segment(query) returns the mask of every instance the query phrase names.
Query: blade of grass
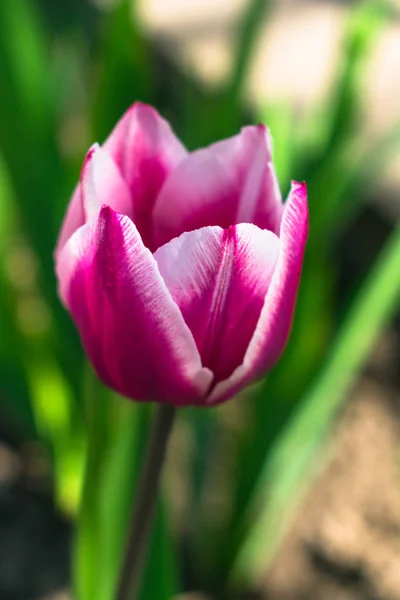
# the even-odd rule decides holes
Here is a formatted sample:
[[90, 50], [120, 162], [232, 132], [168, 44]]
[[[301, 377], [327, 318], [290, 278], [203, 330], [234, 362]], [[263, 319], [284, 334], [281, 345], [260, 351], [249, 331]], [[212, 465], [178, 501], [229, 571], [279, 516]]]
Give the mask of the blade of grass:
[[21, 428], [26, 435], [36, 437], [37, 433], [32, 405], [30, 399], [27, 379], [22, 358], [22, 349], [23, 341], [16, 320], [13, 294], [6, 273], [6, 267], [5, 263], [8, 255], [8, 250], [16, 229], [16, 216], [13, 207], [13, 193], [10, 178], [1, 155], [0, 158], [0, 365], [1, 399], [2, 410], [11, 418], [17, 429]]
[[348, 19], [346, 36], [343, 45], [343, 53], [336, 83], [323, 111], [323, 117], [315, 124], [326, 133], [320, 139], [319, 148], [311, 153], [299, 150], [296, 154], [298, 159], [295, 176], [307, 180], [310, 206], [310, 221], [312, 229], [317, 229], [317, 222], [321, 211], [326, 211], [327, 205], [330, 205], [332, 195], [330, 191], [340, 185], [339, 175], [346, 171], [347, 161], [351, 155], [351, 146], [359, 133], [364, 106], [366, 74], [370, 56], [387, 21], [387, 12], [381, 0], [366, 0], [356, 4], [351, 11]]
[[136, 24], [134, 11], [136, 3], [129, 0], [123, 0], [108, 18], [105, 24], [105, 32], [98, 51], [98, 66], [99, 76], [93, 100], [93, 127], [94, 137], [100, 141], [104, 140], [119, 119], [129, 106], [136, 100], [152, 103], [155, 82], [153, 75], [153, 56], [151, 46], [139, 30]]
[[21, 299], [5, 274], [5, 266], [12, 246], [19, 231], [19, 227], [12, 186], [5, 164], [0, 156], [0, 310], [1, 324], [0, 347], [0, 369], [5, 368], [6, 376], [1, 379], [4, 393], [4, 385], [9, 381], [8, 393], [3, 394], [3, 403], [7, 400], [7, 412], [16, 418], [16, 425], [27, 425], [25, 434], [38, 438], [50, 448], [54, 464], [56, 502], [64, 511], [73, 514], [76, 507], [80, 476], [80, 467], [79, 463], [80, 451], [78, 438], [81, 432], [79, 424], [75, 422], [75, 431], [72, 430], [72, 422], [70, 409], [72, 405], [71, 391], [50, 350], [46, 333], [31, 338], [18, 321], [18, 309]]
[[[229, 533], [229, 543], [223, 543], [229, 550], [222, 570], [229, 571], [244, 530], [242, 515], [251, 500], [259, 480], [262, 465], [269, 450], [280, 430], [285, 424], [294, 408], [293, 399], [298, 391], [302, 391], [317, 371], [330, 336], [333, 310], [331, 304], [333, 296], [334, 268], [328, 267], [329, 232], [325, 230], [325, 239], [320, 237], [320, 255], [308, 252], [304, 269], [293, 330], [288, 346], [281, 361], [270, 375], [256, 397], [248, 399], [253, 415], [253, 426], [239, 442], [238, 459], [240, 465]], [[400, 144], [399, 128], [395, 128], [372, 148], [362, 152], [364, 156], [353, 158], [353, 170], [346, 174], [342, 173], [342, 180], [337, 185], [336, 193], [345, 199], [349, 194], [358, 199], [352, 203], [338, 203], [337, 212], [330, 223], [337, 221], [338, 228], [351, 218], [360, 206], [362, 198], [366, 199]], [[318, 322], [318, 328], [310, 328], [310, 322]], [[298, 360], [298, 355], [302, 355], [302, 361]], [[379, 156], [374, 160], [377, 149]], [[268, 402], [267, 398], [271, 398], [272, 402]], [[289, 371], [291, 376], [287, 377]]]
[[[345, 153], [337, 155], [320, 173], [313, 181], [312, 193], [326, 199], [314, 221], [315, 233], [313, 244], [321, 248], [327, 245], [330, 239], [335, 238], [337, 231], [347, 225], [360, 208], [361, 202], [369, 198], [369, 193], [380, 179], [393, 158], [400, 151], [400, 120], [377, 140], [365, 149], [365, 144], [359, 141], [350, 146]], [[336, 182], [335, 185], [328, 187], [328, 182]]]
[[235, 109], [239, 107], [242, 99], [243, 85], [248, 72], [250, 62], [253, 56], [254, 49], [258, 39], [258, 34], [261, 28], [264, 24], [266, 18], [274, 3], [273, 0], [251, 0], [246, 8], [238, 29], [236, 48], [233, 62], [234, 68], [228, 91], [228, 96]]
[[98, 380], [88, 362], [84, 384], [85, 416], [87, 443], [82, 494], [74, 550], [74, 569], [73, 578], [74, 588], [77, 600], [91, 600], [99, 596], [101, 580], [99, 574], [99, 568], [102, 545], [101, 531], [99, 526], [100, 516], [101, 484], [110, 431], [110, 393]]
[[71, 407], [73, 403], [71, 396], [71, 390], [53, 357], [48, 352], [46, 346], [25, 343], [24, 362], [30, 389], [30, 395], [36, 426], [42, 440], [50, 446], [53, 457], [55, 488], [55, 499], [58, 506], [64, 513], [75, 516], [81, 491], [83, 448], [82, 429], [81, 423], [72, 422]]
[[[154, 529], [149, 551], [148, 559], [140, 592], [140, 600], [169, 600], [176, 597], [179, 591], [178, 584], [178, 573], [177, 558], [167, 518], [168, 514], [166, 503], [159, 501], [155, 518]], [[157, 577], [154, 577], [154, 573], [157, 573]]]
[[118, 424], [113, 435], [104, 467], [104, 477], [101, 497], [99, 525], [102, 533], [102, 544], [103, 550], [101, 556], [100, 569], [102, 584], [99, 589], [99, 600], [112, 600], [122, 559], [125, 540], [132, 507], [132, 499], [140, 465], [140, 457], [144, 449], [147, 429], [149, 424], [149, 417], [147, 407], [130, 403], [121, 398], [117, 398], [118, 404]]
[[[378, 143], [381, 150], [379, 160], [373, 160], [372, 150], [356, 147], [352, 120], [358, 120], [361, 98], [361, 84], [368, 53], [375, 42], [385, 18], [380, 2], [373, 1], [360, 4], [352, 15], [347, 38], [347, 52], [335, 99], [335, 104], [330, 106], [334, 116], [329, 118], [328, 137], [318, 155], [318, 169], [311, 171], [308, 186], [310, 201], [311, 231], [306, 256], [293, 330], [285, 354], [266, 382], [263, 395], [272, 400], [274, 405], [264, 399], [256, 398], [248, 404], [253, 414], [254, 428], [238, 442], [238, 474], [228, 535], [222, 546], [230, 549], [222, 571], [227, 571], [243, 531], [239, 525], [243, 511], [251, 500], [264, 459], [275, 437], [290, 415], [296, 395], [302, 391], [316, 372], [328, 343], [332, 326], [335, 273], [334, 267], [327, 268], [331, 244], [343, 229], [363, 199], [368, 198], [368, 193], [393, 154], [396, 145], [398, 132], [392, 132]], [[368, 25], [376, 13], [379, 17], [370, 29]], [[319, 328], [309, 326], [314, 322], [318, 322]]]
[[360, 123], [361, 111], [363, 107], [363, 85], [370, 56], [388, 19], [388, 14], [383, 0], [364, 0], [356, 4], [350, 13], [344, 45], [344, 53], [335, 92], [328, 101], [326, 109], [325, 119], [329, 126], [329, 133], [327, 141], [327, 151], [338, 146], [341, 141], [349, 138], [351, 133], [357, 129]]
[[54, 352], [77, 391], [79, 368], [82, 354], [78, 340], [67, 314], [57, 298], [53, 264], [53, 250], [59, 226], [54, 208], [56, 201], [64, 197], [65, 176], [58, 150], [56, 136], [55, 109], [51, 87], [51, 55], [46, 32], [30, 0], [3, 0], [0, 4], [0, 88], [2, 92], [2, 109], [0, 113], [0, 148], [7, 166], [15, 195], [15, 203], [18, 208], [18, 216], [40, 263], [40, 286], [55, 318], [52, 322], [54, 333]]
[[253, 57], [254, 50], [258, 39], [258, 35], [273, 4], [273, 0], [250, 0], [244, 11], [243, 15], [238, 24], [236, 44], [233, 54], [233, 71], [228, 85], [208, 103], [205, 102], [206, 114], [202, 121], [206, 124], [211, 122], [214, 136], [210, 137], [209, 141], [229, 136], [236, 134], [238, 129], [243, 125], [243, 94], [250, 63]]
[[400, 293], [400, 272], [399, 267], [400, 245], [400, 226], [394, 231], [353, 301], [328, 358], [318, 378], [302, 399], [292, 419], [281, 435], [265, 463], [261, 483], [253, 504], [263, 508], [257, 519], [253, 520], [236, 565], [235, 576], [249, 578], [258, 577], [263, 573], [273, 555], [292, 514], [309, 483], [313, 465], [318, 456], [321, 445], [338, 410], [345, 400], [347, 393], [367, 359], [380, 332], [399, 309]]
[[293, 141], [294, 115], [289, 102], [281, 102], [278, 104], [269, 104], [259, 111], [261, 122], [265, 123], [269, 128], [272, 136], [273, 144], [273, 160], [284, 198], [289, 190], [292, 172], [294, 145]]

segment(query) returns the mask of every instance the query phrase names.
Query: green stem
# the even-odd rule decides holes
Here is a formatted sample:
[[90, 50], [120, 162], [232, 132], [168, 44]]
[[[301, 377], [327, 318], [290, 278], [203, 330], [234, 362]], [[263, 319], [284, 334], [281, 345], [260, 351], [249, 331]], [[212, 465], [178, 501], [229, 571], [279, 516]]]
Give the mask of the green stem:
[[157, 410], [151, 431], [143, 468], [139, 482], [136, 500], [133, 511], [127, 546], [121, 571], [115, 600], [133, 600], [137, 597], [150, 530], [154, 515], [160, 477], [165, 456], [167, 444], [172, 428], [176, 411], [170, 404], [159, 404]]

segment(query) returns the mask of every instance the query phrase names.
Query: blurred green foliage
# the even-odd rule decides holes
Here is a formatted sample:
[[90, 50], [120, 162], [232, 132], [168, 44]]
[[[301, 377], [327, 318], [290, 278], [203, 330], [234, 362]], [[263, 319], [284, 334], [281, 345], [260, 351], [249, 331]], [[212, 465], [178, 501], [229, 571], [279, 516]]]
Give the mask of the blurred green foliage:
[[[199, 83], [174, 71], [157, 46], [140, 31], [134, 3], [123, 0], [106, 12], [87, 2], [53, 3], [48, 0], [0, 0], [0, 339], [1, 413], [25, 440], [38, 439], [48, 450], [54, 473], [54, 497], [60, 509], [78, 520], [74, 566], [75, 589], [79, 600], [112, 599], [150, 414], [149, 408], [124, 402], [100, 386], [86, 366], [76, 332], [58, 298], [52, 256], [61, 220], [86, 150], [94, 140], [102, 141], [127, 107], [136, 99], [153, 104], [167, 117], [190, 150], [236, 132], [245, 122], [265, 121], [271, 128], [275, 143], [275, 159], [283, 191], [288, 189], [290, 178], [308, 181], [311, 229], [292, 337], [282, 360], [265, 381], [245, 394], [246, 398], [214, 411], [183, 410], [182, 426], [191, 440], [186, 481], [188, 523], [177, 528], [178, 520], [171, 519], [173, 493], [160, 499], [142, 592], [142, 600], [166, 600], [186, 586], [213, 590], [221, 598], [233, 586], [251, 586], [255, 576], [266, 569], [311, 474], [321, 443], [354, 378], [364, 364], [379, 333], [397, 311], [400, 290], [399, 231], [396, 227], [369, 275], [355, 292], [347, 311], [338, 320], [336, 245], [372, 192], [381, 175], [399, 148], [400, 124], [368, 147], [361, 132], [366, 60], [391, 17], [386, 3], [379, 1], [358, 2], [351, 11], [334, 88], [319, 112], [297, 122], [291, 102], [266, 106], [253, 115], [243, 101], [243, 87], [261, 25], [275, 6], [272, 0], [249, 0], [238, 32], [231, 78], [227, 85], [211, 92], [202, 89]], [[222, 496], [223, 511], [210, 500], [211, 488], [224, 472], [218, 491]]]

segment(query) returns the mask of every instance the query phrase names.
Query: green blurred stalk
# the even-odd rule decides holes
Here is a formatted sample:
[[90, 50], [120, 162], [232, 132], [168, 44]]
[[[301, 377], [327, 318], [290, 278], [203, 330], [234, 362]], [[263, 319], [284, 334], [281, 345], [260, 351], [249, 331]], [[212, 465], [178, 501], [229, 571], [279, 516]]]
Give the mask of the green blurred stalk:
[[279, 439], [265, 463], [260, 485], [251, 508], [264, 506], [259, 517], [252, 522], [236, 566], [235, 576], [249, 578], [259, 577], [265, 572], [281, 538], [289, 523], [289, 519], [309, 485], [313, 465], [318, 458], [321, 445], [338, 410], [346, 399], [346, 395], [369, 356], [380, 332], [399, 309], [400, 295], [400, 226], [397, 226], [367, 277], [352, 304], [327, 360], [316, 382], [300, 401], [299, 407]]
[[150, 103], [154, 102], [154, 88], [156, 84], [156, 75], [154, 71], [154, 57], [150, 43], [143, 35], [136, 24], [136, 1], [128, 0], [122, 0], [111, 14], [107, 16], [104, 26], [104, 32], [98, 50], [97, 63], [98, 75], [97, 84], [94, 90], [91, 112], [92, 116], [92, 127], [94, 138], [101, 142], [107, 137], [117, 121], [132, 103], [137, 100]]
[[[348, 223], [360, 209], [363, 200], [369, 198], [369, 193], [380, 179], [393, 158], [400, 149], [400, 120], [386, 132], [368, 148], [360, 147], [360, 142], [355, 142], [344, 152], [338, 154], [319, 173], [313, 180], [312, 193], [320, 197], [328, 197], [328, 201], [323, 203], [314, 220], [314, 229], [313, 244], [320, 249], [327, 250], [333, 236], [337, 236], [337, 229]], [[337, 182], [327, 190], [327, 182]], [[348, 202], [344, 202], [344, 198], [349, 198]], [[332, 226], [337, 223], [337, 228]]]
[[2, 412], [12, 419], [29, 436], [36, 437], [37, 433], [32, 405], [30, 398], [25, 366], [23, 358], [23, 337], [18, 326], [16, 317], [14, 292], [11, 288], [9, 279], [6, 275], [6, 261], [10, 244], [17, 231], [13, 191], [9, 174], [2, 155], [0, 153], [0, 362], [1, 404]]
[[247, 9], [239, 26], [236, 49], [233, 62], [233, 72], [228, 91], [228, 96], [231, 102], [236, 108], [239, 107], [242, 99], [243, 86], [249, 70], [249, 65], [252, 58], [255, 46], [258, 40], [258, 34], [265, 22], [268, 12], [274, 4], [273, 0], [251, 0], [248, 4]]
[[54, 495], [57, 506], [66, 514], [75, 517], [81, 489], [83, 444], [82, 433], [82, 422], [72, 418], [72, 411], [73, 401], [71, 389], [53, 356], [49, 351], [47, 343], [40, 343], [36, 340], [29, 343], [26, 339], [22, 353], [30, 391], [30, 401], [34, 416], [35, 424], [41, 439], [51, 450], [54, 475]]
[[351, 10], [347, 24], [347, 30], [343, 45], [344, 50], [341, 59], [336, 83], [324, 109], [323, 119], [318, 121], [318, 127], [323, 132], [317, 152], [299, 153], [297, 169], [295, 176], [307, 180], [310, 206], [310, 229], [317, 234], [310, 237], [310, 244], [316, 245], [318, 253], [321, 239], [325, 240], [334, 229], [330, 216], [342, 226], [340, 200], [344, 198], [343, 190], [346, 186], [348, 175], [352, 173], [357, 163], [357, 156], [354, 161], [354, 143], [360, 131], [364, 106], [366, 77], [371, 53], [376, 46], [387, 20], [387, 14], [382, 0], [367, 0], [357, 3]]
[[[229, 81], [223, 88], [212, 94], [207, 94], [204, 90], [200, 93], [189, 83], [183, 92], [185, 96], [183, 108], [180, 112], [180, 128], [183, 134], [183, 141], [192, 149], [212, 143], [219, 139], [237, 134], [240, 127], [245, 124], [243, 105], [243, 91], [259, 32], [264, 23], [269, 10], [274, 4], [273, 0], [249, 0], [238, 24], [236, 43], [233, 51], [232, 66], [232, 73]], [[197, 127], [200, 121], [202, 127]]]
[[92, 600], [98, 597], [101, 583], [101, 578], [99, 571], [100, 559], [103, 541], [101, 536], [100, 521], [101, 483], [105, 457], [107, 449], [110, 430], [110, 405], [109, 392], [100, 383], [88, 362], [87, 367], [83, 393], [84, 399], [85, 419], [87, 439], [86, 458], [81, 502], [76, 531], [76, 538], [74, 552], [74, 587], [76, 600]]
[[[383, 167], [381, 157], [388, 159], [389, 148], [393, 151], [393, 136], [382, 142], [381, 149], [385, 148], [378, 160], [371, 163], [371, 153], [356, 146], [356, 133], [361, 113], [363, 96], [362, 87], [367, 59], [385, 20], [385, 14], [379, 0], [359, 3], [351, 12], [340, 73], [337, 80], [336, 91], [326, 109], [327, 127], [315, 153], [304, 147], [296, 146], [296, 138], [289, 139], [284, 131], [277, 131], [286, 136], [287, 142], [278, 147], [278, 156], [281, 174], [287, 172], [287, 164], [281, 159], [290, 143], [294, 150], [291, 154], [293, 165], [297, 167], [297, 178], [307, 180], [310, 206], [310, 232], [292, 334], [284, 355], [267, 380], [261, 394], [249, 402], [249, 411], [253, 420], [252, 425], [240, 438], [237, 451], [238, 475], [233, 496], [232, 512], [224, 539], [223, 548], [230, 548], [224, 559], [225, 550], [218, 551], [218, 560], [222, 560], [221, 572], [226, 573], [231, 567], [231, 562], [245, 532], [241, 517], [250, 504], [259, 478], [262, 466], [274, 440], [289, 418], [297, 395], [303, 393], [310, 381], [317, 373], [331, 336], [335, 288], [336, 266], [329, 258], [332, 244], [361, 203], [362, 195], [380, 174]], [[284, 114], [277, 117], [275, 110], [271, 120], [285, 123]], [[317, 321], [318, 327], [311, 326]]]
[[161, 403], [156, 406], [153, 417], [137, 484], [135, 497], [132, 507], [126, 546], [122, 563], [115, 596], [115, 600], [128, 600], [132, 598], [137, 599], [143, 579], [143, 572], [148, 554], [149, 538], [153, 530], [161, 477], [165, 460], [167, 447], [172, 431], [177, 411], [175, 407], [166, 403]]
[[126, 542], [126, 535], [140, 463], [140, 456], [142, 455], [149, 423], [149, 414], [146, 406], [132, 403], [122, 398], [115, 398], [118, 403], [119, 420], [111, 439], [110, 447], [105, 458], [104, 477], [100, 499], [100, 517], [99, 524], [102, 534], [102, 551], [98, 570], [101, 574], [101, 586], [98, 591], [98, 600], [111, 600], [114, 596], [116, 584]]
[[24, 331], [18, 317], [18, 312], [23, 300], [21, 293], [17, 290], [5, 273], [5, 264], [10, 257], [10, 251], [20, 231], [14, 199], [14, 192], [5, 163], [0, 155], [0, 353], [0, 364], [2, 400], [2, 409], [7, 413], [18, 428], [22, 426], [24, 432], [29, 439], [39, 437], [42, 442], [50, 448], [54, 469], [55, 498], [59, 507], [69, 514], [74, 514], [80, 479], [80, 444], [81, 428], [78, 422], [72, 427], [71, 408], [73, 401], [70, 388], [51, 352], [47, 331], [34, 335]]
[[52, 321], [53, 332], [53, 351], [76, 391], [78, 384], [82, 354], [76, 333], [71, 326], [69, 317], [57, 298], [53, 261], [53, 251], [60, 224], [55, 209], [60, 198], [64, 196], [65, 174], [58, 149], [55, 95], [52, 86], [52, 65], [50, 59], [50, 41], [33, 3], [29, 0], [1, 0], [0, 5], [0, 88], [2, 92], [0, 118], [0, 145], [15, 193], [15, 202], [18, 216], [23, 223], [24, 229], [40, 263], [39, 284], [54, 317]]

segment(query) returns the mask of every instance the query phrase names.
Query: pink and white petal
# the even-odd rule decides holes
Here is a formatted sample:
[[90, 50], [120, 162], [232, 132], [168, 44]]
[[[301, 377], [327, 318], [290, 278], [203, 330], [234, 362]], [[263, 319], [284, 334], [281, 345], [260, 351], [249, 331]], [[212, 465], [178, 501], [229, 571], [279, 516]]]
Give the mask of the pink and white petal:
[[132, 204], [129, 190], [118, 169], [111, 158], [98, 144], [94, 144], [89, 150], [84, 161], [81, 173], [80, 181], [73, 194], [61, 230], [55, 253], [56, 261], [65, 244], [74, 232], [82, 226], [90, 217], [99, 212], [103, 204], [111, 206], [115, 211], [132, 216]]
[[81, 175], [81, 195], [84, 213], [87, 221], [90, 217], [96, 216], [103, 205], [108, 205], [115, 211], [128, 216], [132, 218], [132, 203], [129, 189], [119, 170], [113, 160], [106, 151], [97, 144], [94, 144], [89, 151], [84, 162]]
[[160, 246], [186, 231], [191, 231], [205, 226], [218, 225], [225, 229], [242, 222], [251, 222], [264, 229], [278, 233], [282, 212], [281, 196], [271, 158], [269, 135], [265, 127], [261, 125], [256, 127], [245, 127], [238, 135], [192, 153], [173, 171], [163, 187], [157, 200], [153, 214], [156, 246]]
[[306, 185], [293, 182], [290, 194], [284, 208], [280, 233], [281, 247], [277, 264], [258, 322], [244, 358], [243, 363], [228, 379], [217, 384], [207, 401], [212, 404], [219, 403], [228, 399], [249, 383], [260, 377], [273, 367], [279, 358], [286, 344], [290, 332], [302, 267], [305, 247], [308, 233], [308, 211]]
[[187, 151], [175, 135], [168, 122], [161, 117], [156, 110], [150, 106], [137, 102], [129, 109], [117, 124], [103, 146], [113, 159], [117, 165], [130, 190], [133, 201], [133, 219], [136, 224], [144, 242], [149, 248], [153, 249], [152, 213], [156, 198], [167, 177], [187, 155]]
[[59, 236], [54, 254], [56, 262], [62, 250], [66, 243], [73, 233], [85, 223], [85, 217], [83, 209], [81, 194], [80, 182], [75, 189], [69, 203]]
[[154, 255], [163, 278], [185, 321], [192, 333], [201, 356], [202, 364], [214, 373], [214, 384], [228, 377], [242, 362], [258, 321], [276, 263], [279, 251], [279, 240], [275, 234], [251, 224], [241, 224], [225, 230], [217, 226], [207, 227], [184, 234], [158, 249]]
[[84, 346], [100, 378], [108, 385], [126, 396], [136, 400], [168, 402], [176, 405], [195, 404], [203, 399], [212, 382], [212, 373], [202, 367], [193, 337], [185, 323], [162, 278], [152, 254], [143, 244], [136, 228], [130, 219], [105, 206], [101, 210], [98, 218], [92, 219], [73, 235], [63, 250], [58, 266], [58, 275], [60, 279], [60, 290], [80, 332]]

